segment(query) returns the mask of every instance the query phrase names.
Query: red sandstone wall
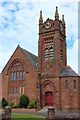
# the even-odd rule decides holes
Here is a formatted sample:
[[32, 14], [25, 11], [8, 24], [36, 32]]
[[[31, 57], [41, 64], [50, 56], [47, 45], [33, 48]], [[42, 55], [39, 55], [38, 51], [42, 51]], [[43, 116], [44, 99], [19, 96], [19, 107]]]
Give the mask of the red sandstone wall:
[[[78, 107], [78, 77], [64, 77], [62, 78], [61, 79], [61, 107], [64, 109], [62, 110], [66, 109], [64, 108], [69, 109], [70, 106], [73, 110], [76, 110]], [[69, 85], [68, 89], [65, 89], [65, 80], [68, 80], [68, 85]], [[73, 80], [76, 80], [76, 89], [73, 88]]]
[[18, 90], [18, 94], [10, 95], [8, 95], [9, 90], [10, 86], [9, 82], [10, 80], [9, 76], [9, 72], [8, 70], [11, 63], [17, 58], [19, 58], [22, 62], [24, 66], [25, 70], [25, 80], [21, 81], [19, 80], [15, 82], [14, 81], [14, 85], [18, 84], [16, 85], [20, 86], [20, 85], [24, 86], [24, 94], [25, 94], [30, 98], [35, 98], [36, 100], [36, 86], [37, 76], [37, 72], [31, 63], [25, 56], [21, 50], [21, 49], [19, 46], [12, 56], [8, 63], [5, 67], [2, 73], [2, 96], [4, 97], [9, 101], [11, 100], [16, 103], [18, 102], [21, 95], [21, 93], [20, 95]]

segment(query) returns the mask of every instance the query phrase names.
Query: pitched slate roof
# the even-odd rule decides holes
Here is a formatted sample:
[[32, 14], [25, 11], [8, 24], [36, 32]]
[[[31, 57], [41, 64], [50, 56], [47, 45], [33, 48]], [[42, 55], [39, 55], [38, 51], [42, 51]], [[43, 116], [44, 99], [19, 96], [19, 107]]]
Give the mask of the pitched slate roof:
[[69, 76], [80, 76], [69, 66], [67, 66], [61, 69], [60, 77]]
[[35, 55], [22, 48], [21, 48], [24, 53], [28, 59], [29, 59], [32, 64], [36, 69], [37, 71], [38, 67], [38, 57]]

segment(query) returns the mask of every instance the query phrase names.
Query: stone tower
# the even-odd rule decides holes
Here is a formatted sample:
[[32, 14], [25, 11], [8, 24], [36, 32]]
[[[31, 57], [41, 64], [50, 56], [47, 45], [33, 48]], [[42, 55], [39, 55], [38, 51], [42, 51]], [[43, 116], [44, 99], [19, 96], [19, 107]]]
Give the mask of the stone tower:
[[[54, 105], [53, 104], [52, 102], [51, 105], [49, 105], [49, 101], [46, 100], [49, 99], [45, 97], [49, 95], [55, 96], [53, 94], [55, 94], [56, 89], [60, 89], [58, 88], [60, 87], [56, 88], [56, 84], [60, 85], [59, 84], [59, 77], [61, 70], [61, 68], [67, 65], [66, 50], [66, 43], [65, 26], [64, 15], [62, 15], [62, 20], [59, 20], [59, 16], [58, 9], [56, 6], [55, 16], [55, 20], [53, 20], [48, 18], [45, 22], [43, 22], [42, 11], [40, 11], [39, 26], [39, 32], [38, 49], [38, 66], [39, 82], [38, 80], [40, 87], [40, 99], [41, 107], [46, 106], [44, 105], [49, 106]], [[57, 95], [58, 96], [58, 100], [57, 100], [59, 103], [59, 91]], [[54, 101], [53, 99], [52, 97], [52, 101]], [[54, 84], [54, 85], [51, 84], [55, 83]], [[49, 100], [51, 99], [50, 97]], [[49, 92], [50, 90], [50, 94]], [[54, 90], [54, 93], [53, 92]]]
[[50, 74], [50, 73], [54, 75], [54, 76], [58, 76], [60, 73], [62, 67], [65, 66], [66, 66], [67, 62], [66, 61], [66, 41], [65, 30], [65, 26], [64, 15], [62, 15], [62, 20], [63, 21], [59, 20], [58, 8], [56, 6], [55, 16], [55, 20], [52, 20], [48, 18], [43, 24], [42, 10], [41, 12], [40, 10], [39, 26], [39, 34], [38, 49], [38, 69], [41, 74]]

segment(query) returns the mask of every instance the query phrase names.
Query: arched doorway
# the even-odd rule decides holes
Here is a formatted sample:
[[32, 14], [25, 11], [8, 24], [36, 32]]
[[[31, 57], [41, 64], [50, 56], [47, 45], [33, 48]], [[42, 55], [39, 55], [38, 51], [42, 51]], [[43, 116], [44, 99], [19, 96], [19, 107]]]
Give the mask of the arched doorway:
[[53, 92], [52, 91], [49, 91], [45, 92], [45, 106], [53, 106]]
[[47, 106], [54, 106], [55, 102], [55, 92], [56, 88], [54, 83], [53, 82], [49, 80], [46, 80], [42, 83], [41, 88], [41, 103], [42, 107]]

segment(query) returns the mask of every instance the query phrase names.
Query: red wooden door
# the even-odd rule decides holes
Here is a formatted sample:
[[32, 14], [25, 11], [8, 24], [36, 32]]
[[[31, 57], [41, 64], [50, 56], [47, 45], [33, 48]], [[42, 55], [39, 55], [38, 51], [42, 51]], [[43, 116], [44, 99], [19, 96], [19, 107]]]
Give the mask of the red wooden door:
[[45, 106], [53, 106], [53, 93], [51, 92], [45, 92]]

